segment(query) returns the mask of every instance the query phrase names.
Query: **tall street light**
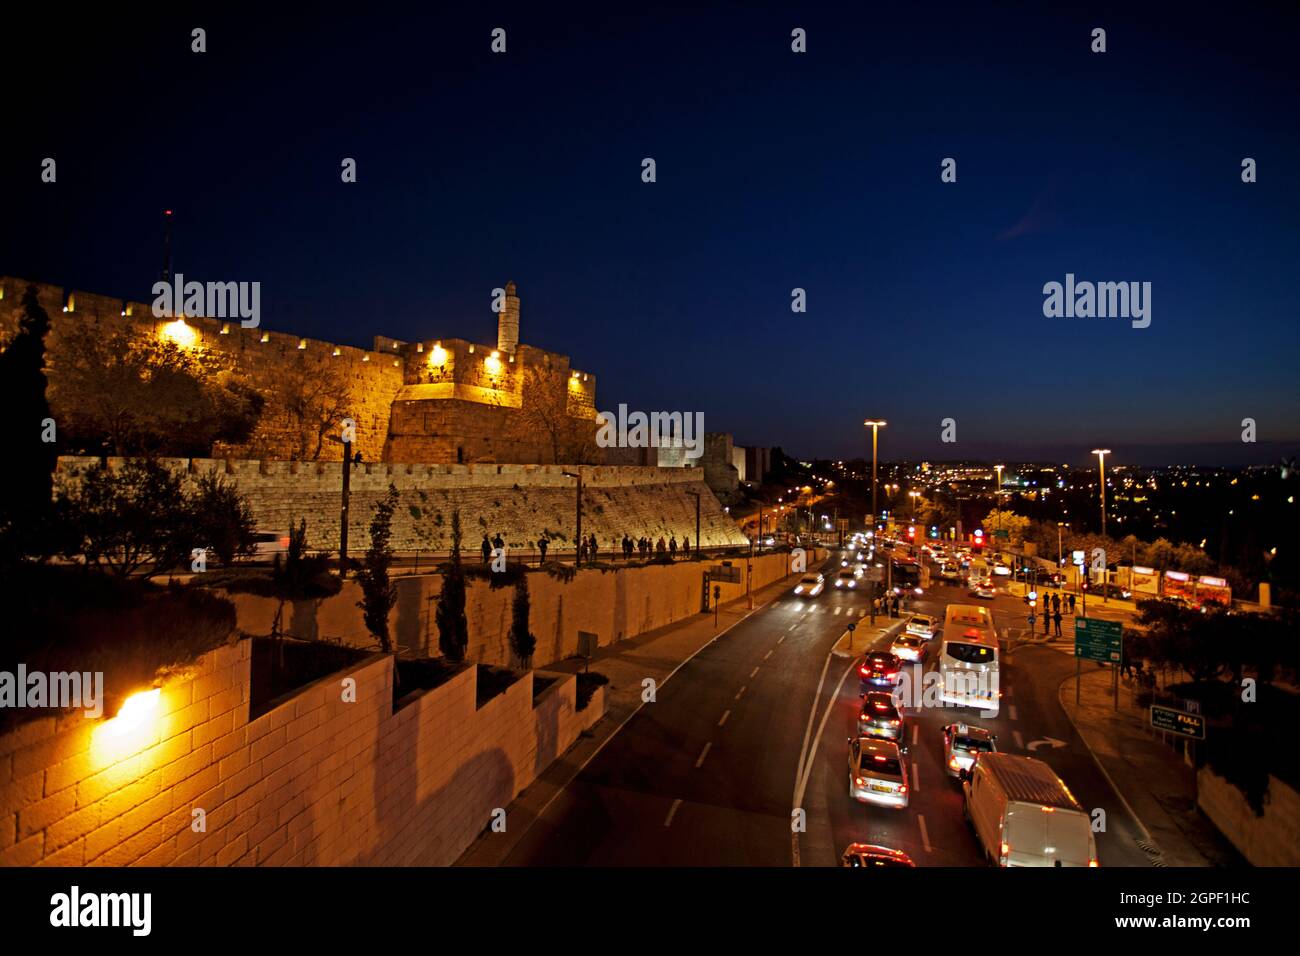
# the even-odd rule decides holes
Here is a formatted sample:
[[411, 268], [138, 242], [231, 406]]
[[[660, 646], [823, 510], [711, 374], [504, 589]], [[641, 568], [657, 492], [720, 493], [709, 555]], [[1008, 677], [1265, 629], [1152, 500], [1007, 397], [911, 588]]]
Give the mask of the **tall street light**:
[[1100, 484], [1101, 528], [1102, 537], [1106, 537], [1105, 479], [1104, 460], [1106, 455], [1111, 453], [1111, 449], [1094, 449], [1091, 454], [1099, 455]]
[[1058, 567], [1063, 565], [1062, 534], [1062, 527], [1069, 527], [1069, 523], [1057, 521], [1058, 533]]
[[872, 431], [872, 508], [871, 527], [874, 532], [878, 513], [877, 486], [877, 461], [878, 439], [878, 429], [888, 424], [883, 420], [865, 420], [863, 425], [871, 427]]

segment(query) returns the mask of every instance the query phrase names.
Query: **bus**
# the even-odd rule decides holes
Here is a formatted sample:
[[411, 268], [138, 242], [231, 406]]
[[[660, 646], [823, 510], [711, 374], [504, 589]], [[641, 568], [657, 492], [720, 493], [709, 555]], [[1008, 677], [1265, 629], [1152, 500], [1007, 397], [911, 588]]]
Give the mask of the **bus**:
[[1000, 708], [999, 671], [999, 643], [990, 608], [974, 605], [951, 604], [947, 606], [939, 656], [939, 677], [940, 699], [945, 704], [976, 708], [988, 716], [996, 716]]

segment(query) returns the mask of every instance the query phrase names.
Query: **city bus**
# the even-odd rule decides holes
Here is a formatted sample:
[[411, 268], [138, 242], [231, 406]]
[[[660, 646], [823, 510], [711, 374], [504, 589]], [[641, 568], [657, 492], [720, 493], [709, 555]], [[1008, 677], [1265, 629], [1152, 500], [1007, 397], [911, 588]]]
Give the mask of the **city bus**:
[[999, 643], [990, 608], [974, 605], [951, 604], [947, 606], [939, 656], [939, 684], [941, 701], [945, 704], [976, 708], [988, 716], [997, 716], [1000, 706], [999, 673]]

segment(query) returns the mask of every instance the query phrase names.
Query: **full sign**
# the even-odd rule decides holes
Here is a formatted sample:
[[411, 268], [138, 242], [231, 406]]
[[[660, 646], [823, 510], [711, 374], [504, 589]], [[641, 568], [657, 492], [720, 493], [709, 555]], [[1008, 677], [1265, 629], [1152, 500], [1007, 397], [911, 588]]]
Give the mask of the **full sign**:
[[1150, 724], [1155, 729], [1176, 734], [1203, 741], [1206, 736], [1205, 718], [1201, 715], [1153, 704], [1150, 709]]

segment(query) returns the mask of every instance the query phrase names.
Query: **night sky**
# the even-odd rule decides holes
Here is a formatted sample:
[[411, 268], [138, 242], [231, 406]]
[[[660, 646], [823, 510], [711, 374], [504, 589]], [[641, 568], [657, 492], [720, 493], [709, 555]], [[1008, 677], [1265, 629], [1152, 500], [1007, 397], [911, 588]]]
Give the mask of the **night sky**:
[[[1098, 443], [1116, 449], [1115, 461], [1268, 462], [1295, 450], [1300, 434], [1300, 219], [1297, 18], [1293, 5], [1178, 6], [1017, 4], [853, 4], [841, 8], [786, 5], [638, 6], [628, 15], [546, 3], [412, 17], [367, 4], [356, 15], [205, 12], [131, 22], [123, 7], [87, 20], [30, 14], [6, 36], [1, 272], [147, 302], [161, 265], [161, 210], [175, 208], [174, 267], [192, 279], [261, 281], [263, 326], [361, 346], [375, 335], [496, 341], [490, 291], [513, 278], [522, 298], [521, 340], [570, 355], [576, 367], [597, 374], [599, 406], [705, 412], [706, 427], [805, 457], [862, 455], [865, 416], [888, 418], [881, 454], [948, 458], [989, 456], [1087, 462]], [[1070, 272], [1080, 280], [1152, 282], [1152, 325], [1134, 330], [1126, 319], [1044, 318], [1042, 286]], [[1240, 444], [1241, 418], [1257, 419], [1260, 445]], [[957, 419], [957, 445], [939, 444], [940, 419]], [[43, 156], [57, 158], [58, 184], [38, 181]], [[191, 27], [207, 28], [208, 53], [190, 53]], [[340, 183], [342, 158], [357, 158], [359, 183]], [[491, 55], [489, 32], [507, 29], [508, 54]], [[790, 53], [790, 30], [808, 30], [808, 54]], [[1108, 53], [1090, 53], [1090, 30], [1106, 27]], [[942, 158], [958, 160], [957, 184], [939, 182]], [[807, 289], [808, 314], [790, 312], [793, 287]], [[658, 183], [641, 183], [641, 159], [657, 160]], [[1242, 184], [1240, 163], [1257, 159], [1259, 183]]]

